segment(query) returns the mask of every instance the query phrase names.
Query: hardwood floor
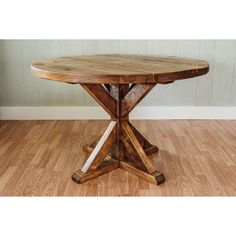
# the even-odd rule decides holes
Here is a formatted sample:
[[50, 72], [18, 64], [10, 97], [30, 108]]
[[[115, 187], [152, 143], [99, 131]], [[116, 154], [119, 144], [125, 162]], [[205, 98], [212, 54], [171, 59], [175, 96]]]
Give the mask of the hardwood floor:
[[178, 120], [170, 120], [166, 121], [131, 121], [149, 141], [159, 147], [159, 153], [151, 155], [155, 165], [166, 177], [166, 182], [158, 187], [120, 169], [115, 170], [98, 178], [79, 185], [71, 180], [71, 176], [74, 171], [81, 168], [82, 164], [87, 156], [82, 149], [84, 144], [89, 143], [107, 127], [109, 121], [0, 121], [0, 196], [70, 196], [74, 195], [83, 196], [114, 196], [159, 196], [229, 196], [236, 195], [236, 121]]

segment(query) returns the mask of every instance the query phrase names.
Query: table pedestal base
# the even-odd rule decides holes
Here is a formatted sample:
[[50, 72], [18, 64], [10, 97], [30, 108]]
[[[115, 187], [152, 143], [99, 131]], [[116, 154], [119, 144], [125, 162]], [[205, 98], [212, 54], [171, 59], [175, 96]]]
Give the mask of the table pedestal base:
[[118, 168], [121, 168], [148, 181], [158, 185], [164, 182], [165, 178], [163, 174], [158, 172], [152, 162], [148, 157], [148, 155], [158, 152], [158, 148], [145, 139], [135, 127], [128, 121], [128, 114], [154, 86], [154, 84], [137, 84], [130, 86], [125, 84], [100, 86], [98, 85], [83, 84], [82, 86], [88, 91], [111, 116], [112, 121], [103, 135], [99, 136], [96, 140], [89, 145], [85, 145], [83, 149], [90, 155], [81, 169], [75, 172], [72, 177], [73, 180], [78, 183], [82, 183], [89, 180]]

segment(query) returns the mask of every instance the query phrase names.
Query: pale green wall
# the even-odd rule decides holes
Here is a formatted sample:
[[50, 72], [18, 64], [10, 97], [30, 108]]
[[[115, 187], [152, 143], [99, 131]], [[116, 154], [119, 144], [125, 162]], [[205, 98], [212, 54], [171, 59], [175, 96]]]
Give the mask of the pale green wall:
[[92, 106], [96, 104], [90, 96], [78, 85], [72, 85], [35, 78], [30, 73], [30, 68], [31, 62], [40, 59], [68, 55], [76, 55], [106, 53], [122, 53], [156, 55], [166, 55], [190, 57], [198, 59], [203, 59], [210, 62], [210, 73], [204, 76], [193, 79], [181, 81], [168, 85], [159, 85], [143, 100], [142, 105], [149, 106], [224, 106], [236, 105], [236, 40], [221, 40], [223, 41], [206, 40], [102, 40], [0, 40], [0, 106]]

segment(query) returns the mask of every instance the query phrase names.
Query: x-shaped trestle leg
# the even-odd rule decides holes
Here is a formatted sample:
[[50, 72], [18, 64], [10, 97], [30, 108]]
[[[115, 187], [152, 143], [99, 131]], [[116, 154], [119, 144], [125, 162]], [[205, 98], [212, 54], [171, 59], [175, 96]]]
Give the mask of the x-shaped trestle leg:
[[112, 120], [105, 132], [100, 138], [96, 140], [90, 145], [85, 145], [83, 150], [91, 154], [88, 159], [87, 159], [82, 168], [74, 173], [72, 177], [75, 182], [82, 183], [113, 170], [117, 168], [121, 168], [148, 181], [156, 184], [160, 184], [164, 182], [165, 178], [163, 174], [158, 172], [152, 162], [147, 156], [158, 151], [157, 147], [149, 143], [128, 120], [128, 114], [151, 89], [156, 84], [139, 84], [129, 87], [129, 85], [105, 85], [107, 86], [97, 85], [83, 84], [83, 86], [99, 103], [111, 116]]

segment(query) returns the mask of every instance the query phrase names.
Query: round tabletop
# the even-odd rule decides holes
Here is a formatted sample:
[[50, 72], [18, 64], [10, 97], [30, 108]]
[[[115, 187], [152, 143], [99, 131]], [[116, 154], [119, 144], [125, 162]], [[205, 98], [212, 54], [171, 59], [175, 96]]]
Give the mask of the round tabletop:
[[162, 57], [137, 55], [111, 54], [103, 55], [97, 54], [99, 55], [74, 56], [62, 57], [37, 61], [31, 65], [31, 70], [33, 75], [39, 77], [47, 79], [71, 83], [93, 83], [116, 84], [139, 83], [160, 83], [164, 84], [172, 82], [176, 80], [191, 78], [205, 74], [209, 71], [209, 65], [206, 61], [175, 57]]

